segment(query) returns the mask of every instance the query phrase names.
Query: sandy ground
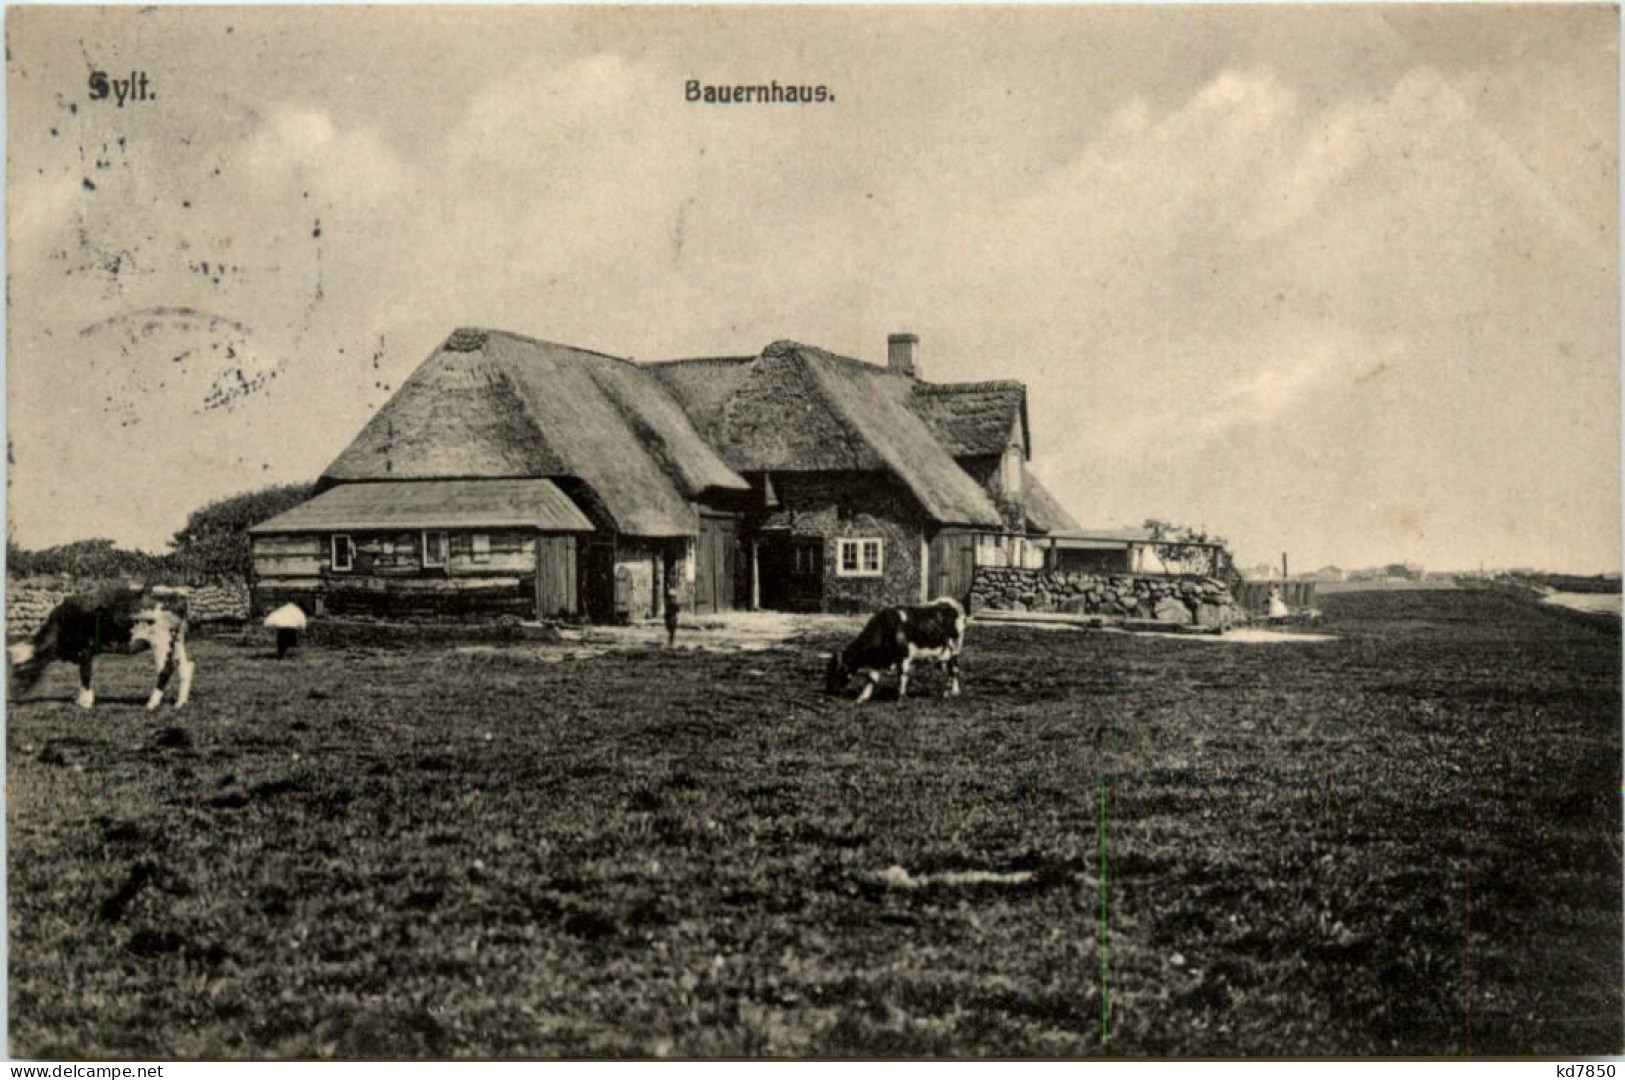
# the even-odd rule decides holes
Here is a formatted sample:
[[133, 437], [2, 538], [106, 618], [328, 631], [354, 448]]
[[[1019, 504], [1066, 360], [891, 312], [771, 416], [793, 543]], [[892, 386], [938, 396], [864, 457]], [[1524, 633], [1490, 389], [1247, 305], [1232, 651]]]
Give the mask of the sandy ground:
[[[800, 640], [828, 634], [856, 634], [863, 624], [862, 616], [850, 616], [769, 612], [733, 612], [684, 619], [679, 625], [675, 649], [717, 652], [750, 652], [795, 645]], [[1062, 623], [1036, 621], [1019, 625], [1033, 629], [1082, 633], [1110, 633], [1134, 637], [1175, 638], [1182, 640], [1226, 644], [1281, 644], [1336, 641], [1335, 636], [1256, 627], [1239, 627], [1220, 635], [1089, 629]], [[611, 650], [666, 647], [666, 628], [657, 620], [644, 620], [625, 627], [594, 626], [567, 633], [563, 650], [589, 654]], [[974, 619], [966, 637], [973, 642], [977, 632]], [[549, 646], [547, 651], [558, 652], [561, 646]]]
[[1241, 627], [1226, 631], [1223, 635], [1207, 634], [1152, 633], [1118, 631], [1105, 631], [1116, 633], [1128, 633], [1140, 637], [1172, 638], [1188, 641], [1198, 641], [1216, 644], [1282, 644], [1327, 642], [1339, 640], [1333, 635], [1275, 630], [1253, 627]]
[[1621, 615], [1622, 605], [1622, 598], [1620, 593], [1586, 593], [1556, 592], [1543, 597], [1543, 603], [1553, 604], [1582, 612]]
[[[772, 612], [732, 612], [714, 615], [686, 616], [680, 620], [674, 647], [679, 650], [725, 651], [760, 651], [790, 645], [808, 637], [832, 633], [856, 633], [862, 626], [862, 617]], [[596, 626], [565, 632], [567, 646], [578, 644], [589, 651], [667, 646], [667, 630], [659, 620], [643, 620], [624, 627]]]
[[1460, 588], [1454, 579], [1433, 578], [1425, 580], [1392, 579], [1360, 580], [1337, 582], [1318, 582], [1316, 589], [1317, 595], [1324, 595], [1353, 592], [1392, 591], [1420, 591], [1453, 590]]

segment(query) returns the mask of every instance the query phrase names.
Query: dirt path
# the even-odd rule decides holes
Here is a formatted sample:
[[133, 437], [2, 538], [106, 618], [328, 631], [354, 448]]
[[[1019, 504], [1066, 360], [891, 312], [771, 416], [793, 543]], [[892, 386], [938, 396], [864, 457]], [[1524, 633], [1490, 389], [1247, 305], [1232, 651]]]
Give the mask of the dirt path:
[[[863, 620], [857, 616], [760, 612], [732, 612], [714, 615], [684, 617], [680, 622], [676, 637], [675, 649], [720, 652], [760, 651], [788, 646], [812, 637], [856, 633]], [[624, 627], [594, 626], [564, 633], [566, 647], [585, 647], [592, 651], [664, 647], [667, 640], [666, 628], [659, 620], [643, 620]]]

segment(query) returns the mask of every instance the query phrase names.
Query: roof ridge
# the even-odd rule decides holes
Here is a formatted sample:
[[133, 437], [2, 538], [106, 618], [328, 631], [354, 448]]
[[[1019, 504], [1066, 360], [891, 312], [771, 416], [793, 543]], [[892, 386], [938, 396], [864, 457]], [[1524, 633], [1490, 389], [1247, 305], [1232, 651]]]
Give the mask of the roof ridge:
[[1026, 385], [1022, 380], [1004, 379], [995, 379], [945, 383], [933, 383], [922, 380], [916, 380], [916, 391], [926, 394], [945, 394], [994, 390], [1026, 390]]
[[639, 367], [650, 368], [662, 368], [683, 365], [711, 365], [715, 366], [745, 364], [752, 363], [758, 358], [754, 354], [745, 356], [680, 358], [676, 359], [637, 362]]
[[[485, 327], [458, 327], [442, 344], [442, 348], [448, 347], [453, 340], [460, 337], [488, 337], [494, 335], [532, 345], [565, 350], [589, 356], [612, 360], [637, 366], [636, 362], [626, 358], [579, 346], [534, 337], [505, 329]], [[459, 350], [454, 347], [454, 351], [472, 351], [471, 347]], [[473, 347], [483, 345], [483, 340]]]
[[784, 339], [771, 344], [768, 348], [787, 347], [839, 364], [853, 366], [867, 374], [877, 374], [899, 379], [906, 379], [916, 384], [921, 382], [916, 376], [894, 370], [889, 366], [839, 354], [821, 347]]

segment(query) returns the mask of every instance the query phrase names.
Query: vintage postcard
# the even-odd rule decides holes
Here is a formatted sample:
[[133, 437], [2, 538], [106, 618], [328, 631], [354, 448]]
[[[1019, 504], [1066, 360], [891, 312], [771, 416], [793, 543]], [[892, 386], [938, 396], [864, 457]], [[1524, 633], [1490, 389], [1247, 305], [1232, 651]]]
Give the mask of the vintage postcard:
[[9, 1053], [42, 1060], [1558, 1056], [1622, 1051], [1619, 15], [1615, 5], [1141, 6], [25, 6], [6, 10], [7, 856]]

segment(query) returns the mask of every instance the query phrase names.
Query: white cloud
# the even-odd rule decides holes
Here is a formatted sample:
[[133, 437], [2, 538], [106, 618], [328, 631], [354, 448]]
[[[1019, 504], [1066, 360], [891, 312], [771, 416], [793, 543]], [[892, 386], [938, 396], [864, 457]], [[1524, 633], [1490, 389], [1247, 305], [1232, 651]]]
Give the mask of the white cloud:
[[[1523, 71], [1497, 128], [1478, 119], [1496, 72], [1441, 74], [1365, 15], [1293, 13], [1291, 24], [1337, 23], [1307, 40], [1285, 32], [1217, 50], [1234, 64], [1193, 85], [1213, 51], [1174, 43], [1155, 13], [987, 15], [963, 12], [901, 51], [883, 29], [914, 29], [902, 14], [853, 18], [845, 35], [770, 34], [751, 20], [802, 16], [666, 14], [502, 23], [512, 34], [475, 33], [447, 15], [436, 33], [380, 35], [363, 56], [335, 36], [311, 46], [309, 79], [279, 94], [282, 52], [231, 56], [235, 77], [270, 90], [254, 110], [210, 111], [218, 125], [131, 129], [132, 168], [84, 193], [72, 149], [101, 143], [110, 114], [80, 111], [72, 147], [44, 136], [48, 97], [38, 95], [13, 147], [13, 383], [40, 401], [84, 406], [89, 358], [111, 371], [120, 353], [61, 362], [79, 327], [110, 312], [173, 303], [224, 313], [249, 326], [256, 365], [285, 364], [287, 385], [200, 426], [277, 480], [315, 471], [450, 327], [481, 322], [640, 357], [752, 349], [790, 335], [874, 358], [888, 330], [917, 330], [932, 378], [1025, 378], [1044, 472], [1056, 494], [1087, 521], [1194, 518], [1266, 549], [1327, 547], [1321, 562], [1361, 558], [1334, 546], [1375, 527], [1360, 508], [1376, 502], [1426, 524], [1427, 537], [1464, 536], [1487, 504], [1519, 523], [1520, 542], [1573, 551], [1576, 527], [1537, 526], [1549, 505], [1608, 522], [1609, 506], [1586, 508], [1586, 493], [1618, 490], [1616, 208], [1579, 203], [1616, 180], [1567, 178], [1616, 155], [1615, 124], [1564, 124], [1585, 81], [1558, 79], [1564, 111], [1552, 113], [1539, 72]], [[800, 75], [837, 83], [842, 104], [829, 110], [706, 109], [681, 102], [682, 79]], [[171, 514], [140, 494], [157, 427], [119, 428], [91, 408], [76, 426], [115, 451], [91, 483], [121, 523]], [[49, 514], [28, 483], [27, 461], [79, 461], [55, 409], [15, 410], [24, 523]], [[173, 400], [152, 413], [184, 423], [199, 388], [142, 368]], [[252, 477], [203, 469], [183, 493], [193, 503]], [[113, 280], [79, 238], [137, 261]], [[1325, 63], [1363, 47], [1382, 57], [1343, 77]], [[381, 92], [334, 74], [347, 56]], [[58, 250], [91, 268], [67, 277], [51, 261]], [[956, 20], [986, 19], [998, 32], [969, 36]], [[1582, 128], [1604, 151], [1565, 151]], [[1116, 35], [1143, 19], [1135, 51]], [[306, 438], [275, 437], [297, 421]]]

